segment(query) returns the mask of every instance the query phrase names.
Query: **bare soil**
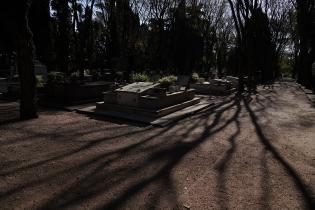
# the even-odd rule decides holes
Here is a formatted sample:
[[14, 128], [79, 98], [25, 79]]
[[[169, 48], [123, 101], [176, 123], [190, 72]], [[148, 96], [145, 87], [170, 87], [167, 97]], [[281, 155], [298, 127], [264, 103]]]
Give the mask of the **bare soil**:
[[72, 112], [52, 111], [43, 111], [38, 119], [28, 121], [12, 123], [0, 126], [0, 209], [219, 209], [314, 209], [315, 175], [315, 110], [299, 87], [292, 83], [280, 83], [273, 89], [259, 89], [258, 94], [227, 98], [222, 103], [173, 125], [163, 128], [144, 127], [93, 118]]

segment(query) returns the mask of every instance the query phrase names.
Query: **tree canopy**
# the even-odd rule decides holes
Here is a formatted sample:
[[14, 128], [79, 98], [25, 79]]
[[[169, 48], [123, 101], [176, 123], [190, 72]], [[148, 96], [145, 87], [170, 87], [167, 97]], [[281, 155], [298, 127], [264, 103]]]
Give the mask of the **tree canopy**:
[[[292, 67], [292, 76], [297, 78], [300, 83], [309, 87], [313, 86], [311, 66], [315, 59], [314, 51], [315, 19], [314, 0], [286, 0], [282, 1], [270, 0], [39, 0], [25, 1], [7, 1], [1, 5], [1, 28], [5, 29], [0, 38], [1, 43], [0, 48], [1, 56], [15, 56], [19, 64], [21, 52], [27, 48], [20, 42], [24, 40], [34, 44], [36, 50], [34, 56], [48, 67], [49, 71], [63, 72], [67, 77], [78, 71], [82, 79], [85, 69], [98, 69], [102, 71], [123, 72], [127, 81], [130, 77], [131, 72], [153, 71], [168, 74], [190, 74], [195, 71], [207, 77], [215, 73], [220, 77], [224, 74], [239, 76], [241, 80], [246, 77], [258, 83], [274, 80], [281, 74], [281, 63], [290, 59]], [[15, 10], [17, 5], [21, 6], [22, 10]], [[28, 77], [21, 72], [20, 77]], [[34, 51], [30, 47], [28, 52]], [[29, 59], [34, 59], [30, 54]], [[32, 79], [28, 81], [33, 83]]]

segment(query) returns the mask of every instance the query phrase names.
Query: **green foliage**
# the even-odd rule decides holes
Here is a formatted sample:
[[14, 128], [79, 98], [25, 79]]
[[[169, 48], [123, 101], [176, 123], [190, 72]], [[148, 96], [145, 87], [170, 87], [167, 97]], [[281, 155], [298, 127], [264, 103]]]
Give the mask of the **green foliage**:
[[36, 77], [36, 87], [39, 87], [37, 88], [42, 87], [44, 86], [44, 79], [42, 75], [36, 75], [35, 79]]
[[161, 87], [164, 88], [168, 88], [177, 81], [177, 77], [172, 75], [169, 76], [163, 77], [159, 80], [159, 82]]
[[64, 82], [65, 78], [65, 77], [64, 73], [60, 72], [53, 71], [49, 73], [48, 76], [48, 83], [51, 83], [52, 84]]
[[286, 57], [285, 57], [281, 60], [280, 65], [280, 72], [286, 75], [292, 75], [293, 71], [293, 65], [292, 60], [291, 60]]
[[150, 78], [147, 74], [143, 73], [137, 73], [135, 74], [134, 74], [132, 78], [133, 78], [133, 81], [138, 82], [149, 82], [150, 80]]
[[191, 76], [191, 82], [193, 83], [197, 83], [199, 79], [199, 77], [198, 73], [194, 72]]

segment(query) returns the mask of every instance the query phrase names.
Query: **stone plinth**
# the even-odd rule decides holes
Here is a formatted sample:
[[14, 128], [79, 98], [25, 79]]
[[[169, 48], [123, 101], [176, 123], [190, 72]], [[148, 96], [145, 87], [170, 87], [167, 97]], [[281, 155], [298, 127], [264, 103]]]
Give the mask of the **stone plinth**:
[[121, 113], [121, 115], [126, 114], [132, 114], [139, 115], [139, 117], [149, 117], [153, 119], [164, 116], [188, 107], [199, 103], [200, 99], [195, 97], [195, 91], [192, 89], [186, 91], [184, 90], [170, 93], [165, 89], [159, 87], [159, 83], [139, 82], [125, 86], [114, 91], [104, 93], [104, 102], [97, 103], [96, 107], [96, 111], [117, 112]]

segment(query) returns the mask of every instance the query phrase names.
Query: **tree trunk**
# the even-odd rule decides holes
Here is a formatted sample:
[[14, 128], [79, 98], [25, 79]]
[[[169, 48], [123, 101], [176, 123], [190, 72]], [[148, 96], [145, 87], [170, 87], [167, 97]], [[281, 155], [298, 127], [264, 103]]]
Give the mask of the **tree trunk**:
[[302, 45], [300, 48], [300, 52], [298, 60], [298, 72], [299, 70], [298, 78], [298, 82], [308, 88], [310, 88], [312, 85], [312, 73], [310, 60], [310, 56], [308, 52], [306, 51], [308, 48]]
[[19, 3], [17, 7], [18, 12], [17, 13], [16, 43], [17, 57], [16, 55], [17, 63], [17, 68], [19, 73], [20, 83], [20, 115], [21, 119], [28, 119], [37, 117], [36, 96], [36, 84], [34, 68], [34, 46], [32, 36], [32, 34], [28, 25], [28, 21], [27, 17], [29, 8], [31, 1], [26, 0]]
[[110, 67], [112, 71], [113, 71], [116, 66], [116, 64], [114, 61], [114, 59], [118, 57], [119, 51], [117, 27], [117, 17], [115, 0], [109, 0], [109, 6], [108, 10], [109, 16], [109, 31], [108, 48], [108, 52], [107, 50], [109, 60], [110, 62]]
[[33, 0], [30, 9], [29, 8], [28, 21], [29, 27], [33, 34], [33, 41], [36, 49], [35, 56], [36, 54], [36, 59], [45, 64], [49, 68], [53, 66], [52, 53], [51, 30], [50, 4], [50, 0]]
[[307, 88], [311, 88], [312, 84], [312, 67], [311, 69], [312, 62], [311, 53], [310, 55], [311, 47], [311, 42], [312, 36], [311, 32], [312, 22], [312, 18], [314, 10], [314, 2], [312, 5], [309, 1], [303, 0], [298, 0], [296, 1], [297, 5], [297, 15], [298, 33], [300, 40], [300, 52], [298, 60], [298, 82], [307, 87]]
[[70, 75], [69, 68], [69, 55], [70, 35], [70, 21], [69, 23], [70, 14], [68, 2], [68, 0], [58, 0], [57, 14], [59, 27], [58, 42], [58, 50], [57, 54], [59, 67], [61, 71], [63, 71], [66, 75]]

